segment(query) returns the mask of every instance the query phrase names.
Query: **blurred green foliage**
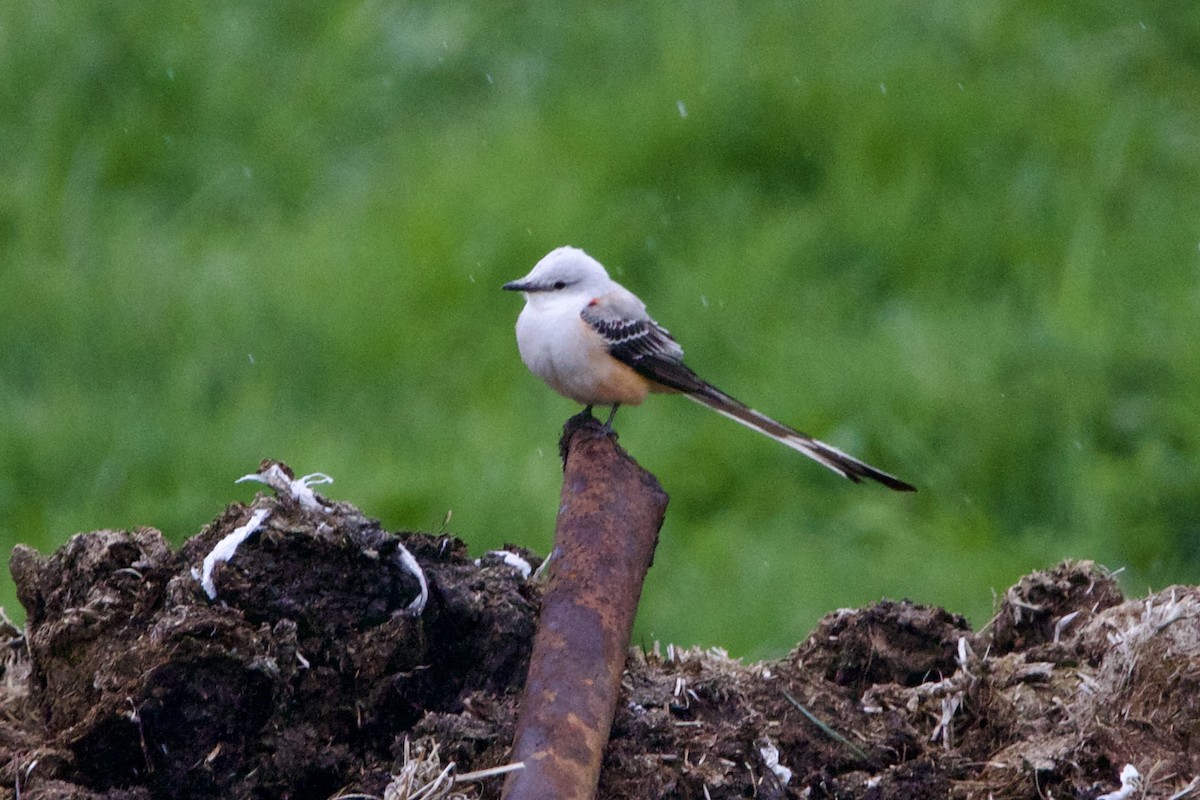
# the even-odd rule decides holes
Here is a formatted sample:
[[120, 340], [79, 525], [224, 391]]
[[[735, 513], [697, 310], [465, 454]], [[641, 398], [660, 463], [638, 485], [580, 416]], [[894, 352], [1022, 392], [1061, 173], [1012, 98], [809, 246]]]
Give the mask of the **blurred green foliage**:
[[[673, 498], [636, 632], [637, 639], [721, 645], [750, 657], [784, 652], [826, 611], [887, 596], [940, 604], [985, 623], [996, 593], [1027, 571], [1072, 556], [1123, 568], [1126, 591], [1200, 580], [1200, 18], [1193, 2], [807, 2], [717, 3], [36, 3], [19, 0], [0, 9], [0, 547], [26, 541], [47, 552], [78, 530], [154, 525], [178, 542], [253, 489], [231, 483], [267, 456], [336, 477], [329, 496], [350, 500], [394, 529], [448, 528], [478, 552], [510, 541], [546, 551], [559, 501], [559, 424], [575, 410], [521, 367], [511, 332], [521, 301], [498, 290], [554, 246], [575, 243], [602, 260], [686, 346], [693, 368], [742, 399], [920, 485], [914, 497], [849, 484], [797, 455], [678, 398], [658, 398], [618, 416], [622, 444], [658, 476]], [[0, 602], [14, 612], [12, 581], [3, 578]]]

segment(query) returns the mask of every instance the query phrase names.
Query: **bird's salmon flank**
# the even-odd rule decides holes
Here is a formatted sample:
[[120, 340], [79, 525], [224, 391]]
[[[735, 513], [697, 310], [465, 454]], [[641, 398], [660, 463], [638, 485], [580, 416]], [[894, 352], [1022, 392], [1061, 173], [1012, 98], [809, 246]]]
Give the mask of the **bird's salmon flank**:
[[756, 411], [703, 380], [683, 363], [683, 349], [668, 332], [648, 315], [643, 301], [611, 279], [601, 264], [578, 248], [561, 247], [546, 255], [524, 278], [505, 284], [504, 289], [523, 292], [527, 302], [516, 323], [518, 349], [526, 366], [562, 395], [588, 406], [611, 405], [610, 426], [618, 406], [640, 404], [649, 392], [677, 392], [797, 451], [856, 483], [868, 479], [898, 491], [916, 491], [912, 485]]

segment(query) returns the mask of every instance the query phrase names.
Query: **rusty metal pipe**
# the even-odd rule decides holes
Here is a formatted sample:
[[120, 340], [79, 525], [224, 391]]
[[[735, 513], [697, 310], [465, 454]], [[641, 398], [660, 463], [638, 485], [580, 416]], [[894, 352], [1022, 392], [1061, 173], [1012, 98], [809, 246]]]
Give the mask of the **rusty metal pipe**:
[[513, 760], [524, 761], [524, 769], [511, 773], [504, 787], [503, 800], [591, 800], [596, 793], [604, 750], [609, 737], [633, 622], [645, 575], [649, 569], [669, 499], [656, 480], [618, 446], [614, 436], [588, 414], [568, 419], [560, 446], [564, 454], [564, 478], [548, 585], [544, 594], [513, 746]]

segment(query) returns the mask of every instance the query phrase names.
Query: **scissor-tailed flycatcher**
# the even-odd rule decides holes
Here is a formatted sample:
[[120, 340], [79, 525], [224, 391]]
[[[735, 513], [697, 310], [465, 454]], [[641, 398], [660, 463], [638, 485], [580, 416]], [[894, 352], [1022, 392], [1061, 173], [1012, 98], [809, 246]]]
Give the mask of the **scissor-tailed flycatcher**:
[[610, 278], [602, 265], [580, 249], [562, 246], [546, 255], [526, 277], [505, 284], [503, 289], [523, 292], [527, 302], [516, 323], [517, 347], [526, 366], [559, 393], [587, 406], [610, 405], [613, 409], [606, 424], [610, 425], [619, 405], [639, 405], [650, 392], [679, 393], [812, 458], [855, 483], [867, 478], [899, 491], [916, 491], [914, 486], [755, 411], [701, 379], [683, 363], [683, 350], [669, 333], [648, 316], [643, 301]]

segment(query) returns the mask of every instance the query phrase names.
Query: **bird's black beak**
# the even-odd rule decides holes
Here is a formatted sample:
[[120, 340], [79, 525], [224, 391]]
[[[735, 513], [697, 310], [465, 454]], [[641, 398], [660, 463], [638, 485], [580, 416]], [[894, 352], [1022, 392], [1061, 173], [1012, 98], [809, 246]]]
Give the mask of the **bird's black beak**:
[[501, 288], [504, 290], [513, 291], [526, 291], [526, 284], [519, 280], [515, 280], [504, 284]]

